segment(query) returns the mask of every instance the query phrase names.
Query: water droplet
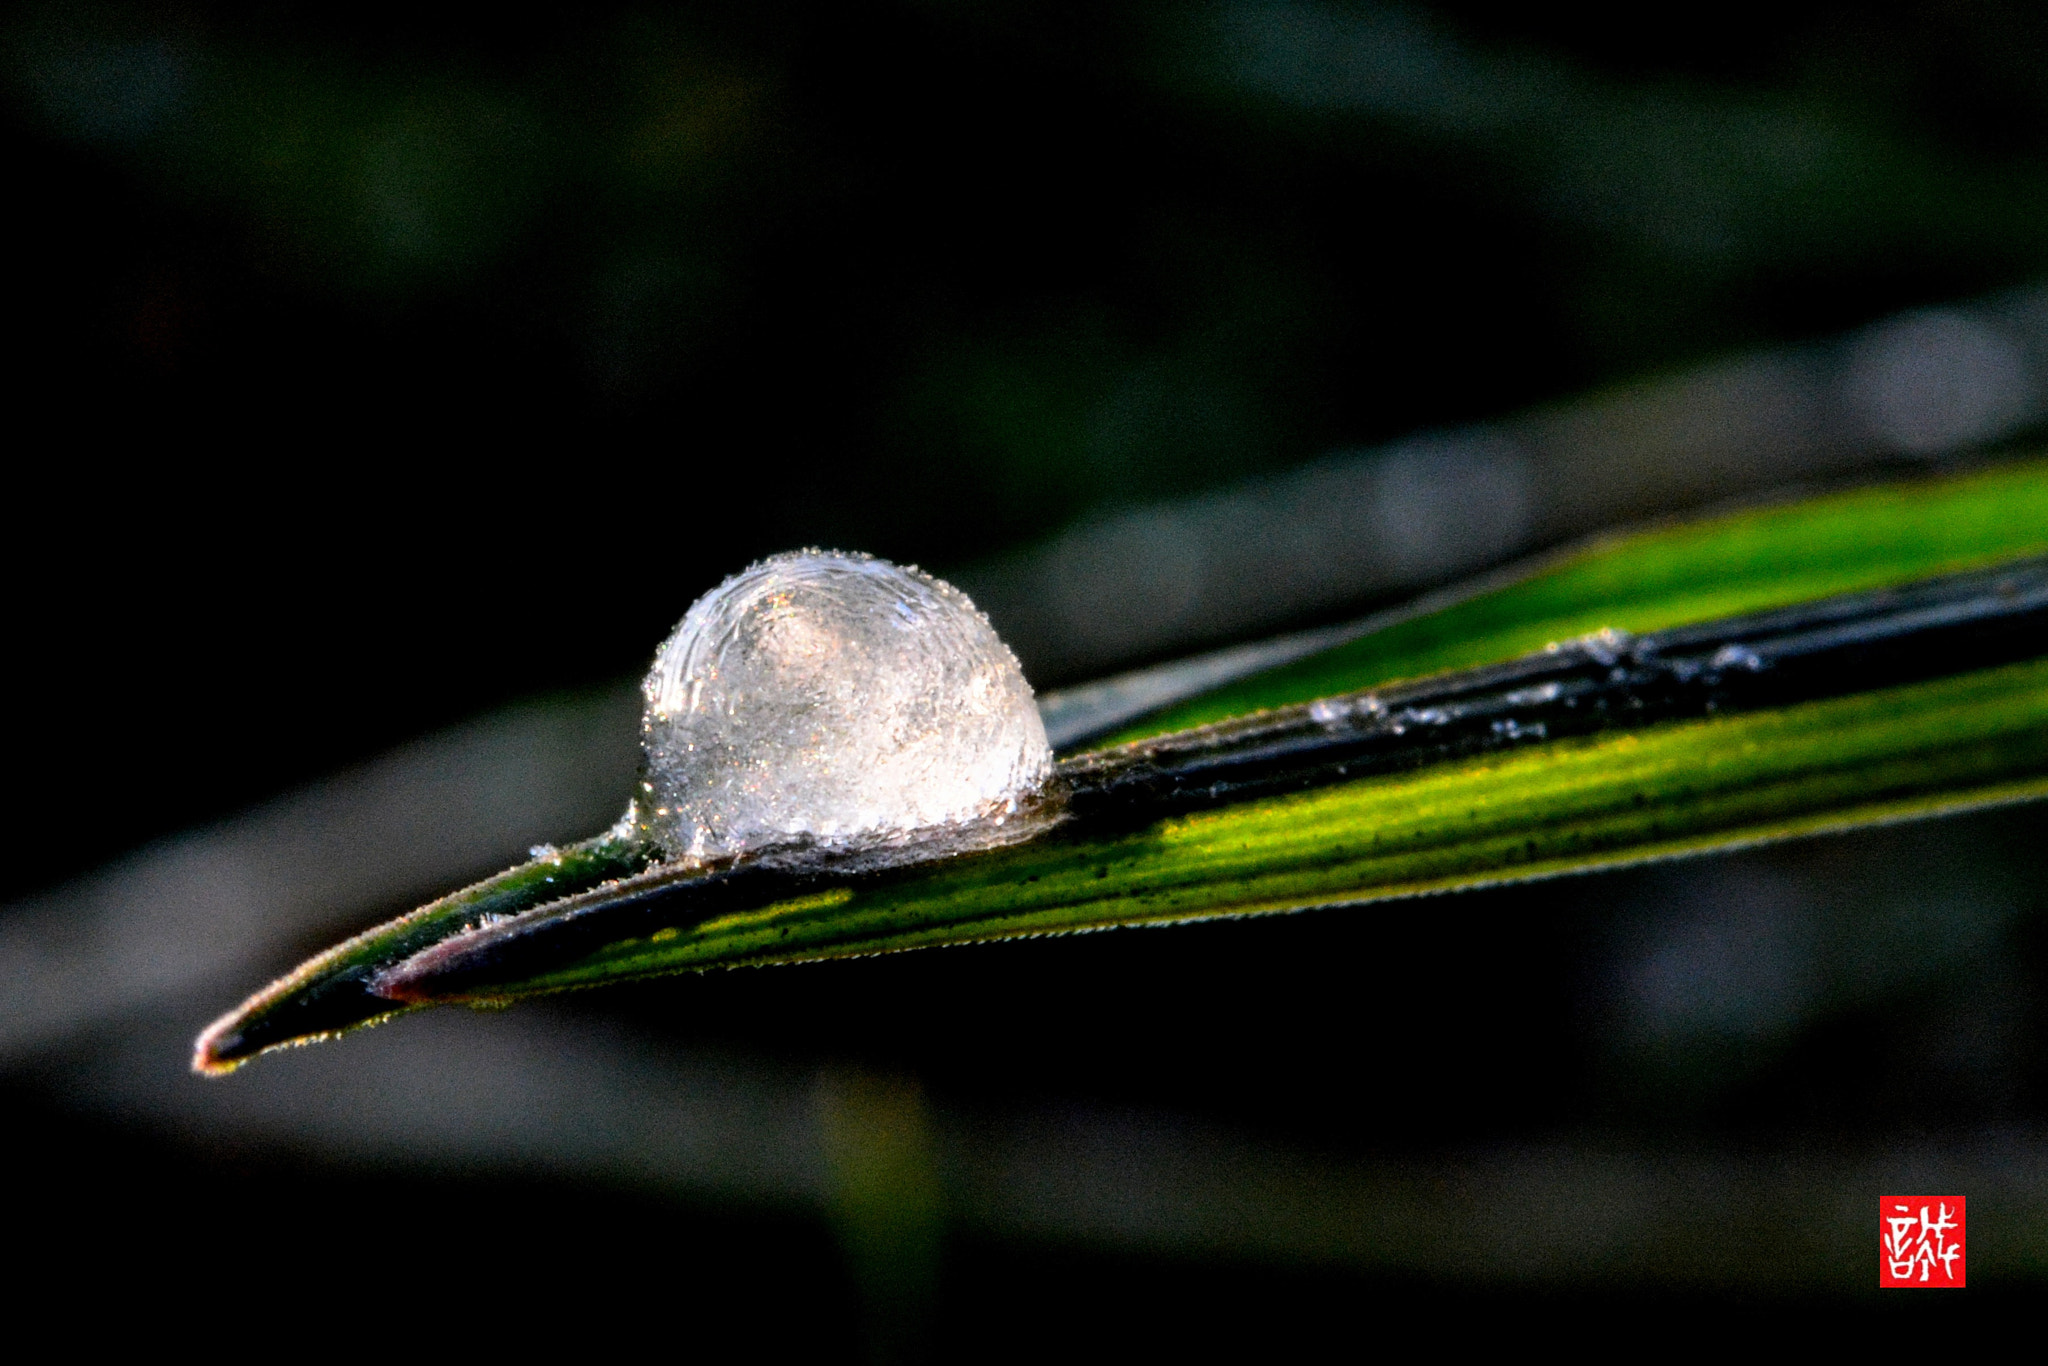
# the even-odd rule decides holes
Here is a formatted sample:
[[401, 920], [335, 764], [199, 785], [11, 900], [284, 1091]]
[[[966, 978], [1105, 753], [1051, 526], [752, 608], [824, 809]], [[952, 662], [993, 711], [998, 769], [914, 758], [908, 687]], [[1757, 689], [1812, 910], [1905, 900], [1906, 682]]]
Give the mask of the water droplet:
[[1718, 670], [1725, 670], [1738, 668], [1754, 672], [1766, 668], [1765, 660], [1751, 648], [1739, 643], [1722, 646], [1710, 660], [1709, 667]]
[[1562, 689], [1558, 682], [1553, 681], [1509, 692], [1502, 699], [1507, 705], [1520, 707], [1542, 705], [1555, 701], [1561, 695]]
[[1334, 728], [1348, 719], [1350, 708], [1346, 700], [1341, 698], [1318, 699], [1311, 703], [1309, 710], [1310, 717], [1318, 724], [1328, 728]]
[[932, 576], [865, 555], [810, 550], [771, 557], [734, 576], [697, 602], [660, 650], [643, 686], [643, 786], [627, 821], [669, 857], [713, 859], [785, 849], [816, 849], [888, 860], [904, 852], [977, 847], [1023, 839], [1044, 823], [1010, 814], [1035, 811], [1053, 761], [1031, 691], [1010, 651], [965, 595]]
[[1605, 627], [1580, 637], [1576, 642], [1592, 662], [1604, 667], [1615, 665], [1634, 642], [1633, 634], [1625, 631]]

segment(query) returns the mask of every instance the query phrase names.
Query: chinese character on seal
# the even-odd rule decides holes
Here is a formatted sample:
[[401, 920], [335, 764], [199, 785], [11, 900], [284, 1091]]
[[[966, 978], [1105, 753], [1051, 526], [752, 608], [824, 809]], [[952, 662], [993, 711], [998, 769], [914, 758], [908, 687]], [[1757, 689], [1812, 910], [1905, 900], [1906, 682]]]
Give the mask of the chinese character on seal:
[[1965, 1228], [1965, 1198], [1958, 1196], [1882, 1196], [1880, 1203], [1880, 1288], [1963, 1288], [1966, 1283]]

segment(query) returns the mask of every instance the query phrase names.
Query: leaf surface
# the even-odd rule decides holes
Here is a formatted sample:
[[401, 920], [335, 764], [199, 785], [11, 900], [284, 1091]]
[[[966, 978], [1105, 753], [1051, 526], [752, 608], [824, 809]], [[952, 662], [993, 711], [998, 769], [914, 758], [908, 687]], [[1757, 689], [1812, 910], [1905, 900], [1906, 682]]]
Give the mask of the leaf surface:
[[[199, 1066], [224, 1071], [260, 1051], [440, 1000], [496, 1001], [662, 973], [862, 954], [1017, 936], [1373, 902], [1617, 865], [2048, 795], [2048, 636], [2038, 604], [1997, 625], [2002, 607], [2048, 552], [2048, 463], [2038, 461], [1782, 504], [1611, 538], [1348, 643], [1175, 705], [1120, 738], [1173, 736], [1069, 759], [1070, 774], [1162, 745], [1244, 730], [1246, 716], [1366, 688], [1425, 696], [1434, 683], [1384, 685], [1446, 671], [1444, 689], [1525, 667], [1502, 662], [1593, 631], [1668, 631], [1706, 642], [1724, 620], [1811, 604], [1826, 614], [1848, 594], [1907, 585], [1880, 654], [1885, 667], [1831, 682], [1829, 694], [1726, 713], [1620, 715], [1588, 733], [1534, 730], [1498, 752], [1445, 751], [1406, 770], [1359, 774], [1326, 758], [1305, 790], [1261, 791], [1202, 810], [1139, 802], [1118, 821], [1078, 820], [1019, 846], [877, 871], [757, 865], [719, 869], [666, 867], [614, 837], [601, 837], [455, 894], [323, 954], [216, 1024], [200, 1042]], [[1997, 572], [1965, 587], [1989, 627], [1914, 604], [1934, 577], [1989, 566]], [[1979, 653], [1944, 657], [1931, 642], [1961, 639]]]
[[1741, 716], [1620, 732], [1179, 816], [1115, 838], [1074, 841], [1059, 838], [907, 870], [847, 878], [830, 887], [693, 922], [687, 898], [674, 905], [672, 922], [612, 941], [539, 971], [446, 977], [424, 999], [498, 999], [680, 970], [868, 953], [1032, 934], [1370, 902], [1609, 866], [2048, 794], [2048, 662], [2033, 662], [1925, 684]]
[[1269, 708], [1508, 658], [1604, 628], [1641, 633], [1890, 585], [2048, 551], [2048, 462], [2031, 461], [1965, 475], [1875, 486], [1804, 501], [1744, 509], [1724, 516], [1602, 537], [1451, 603], [1304, 659], [1211, 690], [1126, 727], [1104, 743], [1123, 743]]

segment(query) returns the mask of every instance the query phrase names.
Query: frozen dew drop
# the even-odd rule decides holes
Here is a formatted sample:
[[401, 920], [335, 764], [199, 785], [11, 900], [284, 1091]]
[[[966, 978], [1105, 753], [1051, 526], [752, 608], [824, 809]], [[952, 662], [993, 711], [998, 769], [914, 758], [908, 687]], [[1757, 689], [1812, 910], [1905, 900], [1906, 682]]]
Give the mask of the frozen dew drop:
[[960, 849], [1010, 842], [1042, 824], [1038, 798], [1052, 771], [1051, 753], [1032, 693], [1013, 655], [965, 595], [932, 576], [865, 555], [810, 550], [773, 556], [734, 576], [698, 601], [660, 649], [643, 686], [643, 769], [628, 822], [670, 858], [720, 859], [744, 853], [811, 848], [891, 859], [907, 849]]

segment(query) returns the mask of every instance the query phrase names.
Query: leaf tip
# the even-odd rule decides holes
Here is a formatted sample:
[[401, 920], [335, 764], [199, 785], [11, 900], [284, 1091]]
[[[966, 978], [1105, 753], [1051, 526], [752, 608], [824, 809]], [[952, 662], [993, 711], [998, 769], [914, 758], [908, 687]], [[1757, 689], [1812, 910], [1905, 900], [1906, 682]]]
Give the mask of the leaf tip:
[[191, 1070], [196, 1074], [209, 1077], [225, 1077], [262, 1050], [250, 1047], [241, 1026], [244, 1011], [238, 1008], [210, 1024], [195, 1041]]

